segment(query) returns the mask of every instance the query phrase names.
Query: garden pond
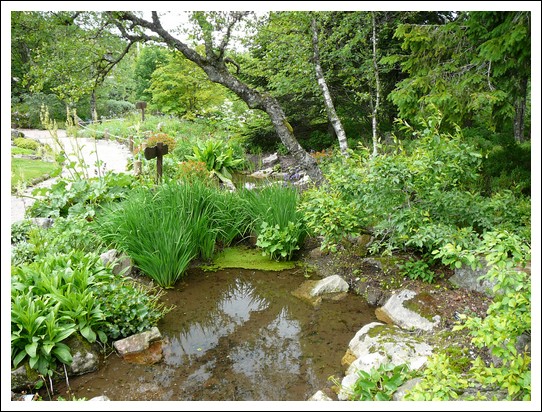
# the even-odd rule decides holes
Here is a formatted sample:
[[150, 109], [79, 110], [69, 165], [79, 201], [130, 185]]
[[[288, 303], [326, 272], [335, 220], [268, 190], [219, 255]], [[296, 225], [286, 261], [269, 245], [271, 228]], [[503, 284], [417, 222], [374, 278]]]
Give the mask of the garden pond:
[[88, 399], [103, 395], [114, 401], [305, 401], [321, 388], [332, 394], [330, 376], [342, 377], [344, 372], [341, 361], [350, 341], [362, 326], [376, 320], [373, 309], [362, 297], [349, 293], [341, 300], [324, 300], [314, 305], [291, 294], [305, 281], [305, 269], [297, 268], [278, 271], [268, 271], [245, 269], [224, 269], [211, 272], [192, 267], [174, 288], [166, 290], [162, 300], [168, 305], [176, 306], [157, 325], [163, 337], [163, 359], [152, 365], [131, 364], [113, 352], [106, 358], [98, 371], [69, 379], [69, 392], [65, 382], [55, 385], [55, 393], [68, 400], [72, 397]]

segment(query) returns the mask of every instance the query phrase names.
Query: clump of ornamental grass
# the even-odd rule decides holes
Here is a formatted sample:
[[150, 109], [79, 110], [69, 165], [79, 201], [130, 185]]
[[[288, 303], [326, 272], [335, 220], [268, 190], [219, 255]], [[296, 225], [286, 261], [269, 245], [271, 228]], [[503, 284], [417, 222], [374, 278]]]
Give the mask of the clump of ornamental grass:
[[100, 218], [96, 220], [97, 226], [96, 230], [105, 241], [132, 258], [136, 266], [163, 288], [171, 288], [175, 283], [185, 272], [190, 262], [197, 254], [197, 234], [193, 233], [195, 226], [191, 224], [193, 211], [184, 207], [188, 199], [184, 199], [178, 192], [176, 199], [170, 185], [164, 184], [155, 191], [148, 188], [139, 188], [133, 191], [127, 199], [118, 205], [108, 206]]
[[191, 260], [197, 258], [208, 260], [213, 257], [218, 242], [225, 246], [246, 233], [249, 222], [243, 200], [235, 194], [212, 187], [200, 181], [168, 181], [155, 188], [138, 188], [123, 202], [115, 206], [108, 206], [96, 221], [97, 231], [106, 243], [124, 252], [133, 259], [137, 267], [163, 287], [170, 288], [185, 272]]
[[305, 226], [302, 220], [302, 214], [298, 209], [299, 193], [294, 187], [275, 184], [258, 189], [241, 191], [241, 195], [247, 202], [248, 213], [251, 218], [250, 229], [257, 237], [256, 245], [260, 247], [264, 255], [268, 255], [274, 260], [291, 260], [294, 252], [299, 249], [305, 238], [307, 233]]

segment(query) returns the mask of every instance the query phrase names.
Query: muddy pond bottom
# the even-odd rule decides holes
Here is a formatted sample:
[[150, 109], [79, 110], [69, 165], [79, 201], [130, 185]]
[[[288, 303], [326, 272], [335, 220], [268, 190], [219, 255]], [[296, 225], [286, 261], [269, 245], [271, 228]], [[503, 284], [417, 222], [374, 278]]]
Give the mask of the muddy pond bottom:
[[[212, 272], [190, 269], [186, 277], [162, 297], [165, 305], [176, 305], [157, 325], [163, 337], [163, 359], [155, 365], [142, 365], [128, 363], [114, 353], [107, 357], [98, 371], [69, 379], [71, 395], [88, 399], [105, 394], [111, 401], [304, 401], [321, 389], [333, 397], [331, 375], [340, 379], [345, 375], [341, 362], [350, 341], [361, 327], [376, 320], [373, 307], [369, 306], [362, 297], [349, 293], [344, 299], [337, 301], [325, 300], [315, 306], [291, 294], [305, 281], [304, 270], [296, 269], [279, 272], [231, 269]], [[65, 388], [56, 388], [65, 393]]]

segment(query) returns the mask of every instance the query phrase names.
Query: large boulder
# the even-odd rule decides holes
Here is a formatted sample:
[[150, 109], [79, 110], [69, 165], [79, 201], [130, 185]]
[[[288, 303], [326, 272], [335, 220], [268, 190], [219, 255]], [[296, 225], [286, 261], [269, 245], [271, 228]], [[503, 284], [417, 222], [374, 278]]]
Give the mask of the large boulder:
[[390, 364], [394, 366], [405, 364], [412, 370], [418, 370], [426, 363], [428, 358], [432, 353], [432, 347], [423, 341], [421, 337], [415, 336], [394, 325], [387, 325], [377, 322], [372, 322], [359, 330], [349, 344], [349, 348], [343, 360], [349, 359], [351, 362], [341, 383], [341, 388], [338, 396], [339, 400], [348, 400], [353, 392], [353, 388], [359, 376], [358, 371], [370, 372], [372, 368], [376, 369], [383, 364]]

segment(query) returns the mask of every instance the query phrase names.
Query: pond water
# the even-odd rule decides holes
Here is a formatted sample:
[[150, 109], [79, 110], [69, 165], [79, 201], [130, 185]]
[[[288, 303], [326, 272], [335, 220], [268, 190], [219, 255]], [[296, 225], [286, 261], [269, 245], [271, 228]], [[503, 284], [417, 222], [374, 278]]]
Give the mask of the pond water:
[[[236, 269], [229, 269], [212, 272], [190, 269], [186, 277], [164, 295], [163, 300], [169, 305], [173, 304], [177, 307], [167, 314], [157, 325], [164, 339], [163, 360], [153, 365], [129, 364], [114, 353], [109, 356], [98, 371], [69, 379], [71, 393], [78, 397], [90, 398], [104, 395], [116, 401], [305, 401], [321, 388], [332, 395], [330, 375], [342, 378], [344, 370], [340, 363], [350, 341], [362, 326], [376, 320], [373, 307], [369, 306], [362, 297], [350, 294], [340, 301], [325, 300], [315, 306], [291, 294], [305, 281], [302, 270], [296, 269], [277, 272]], [[56, 390], [66, 398], [65, 386], [57, 385]]]

